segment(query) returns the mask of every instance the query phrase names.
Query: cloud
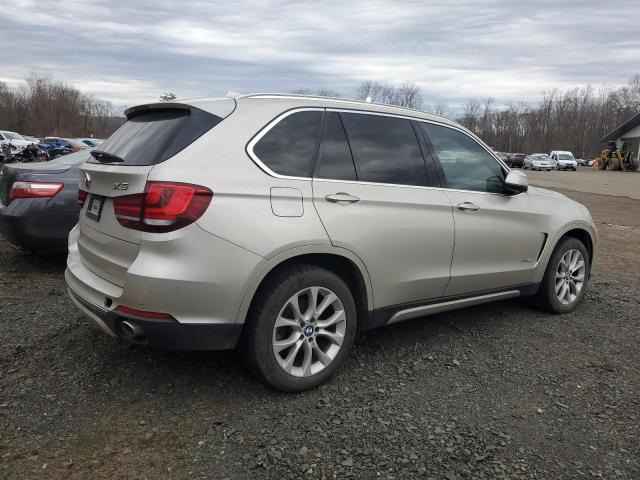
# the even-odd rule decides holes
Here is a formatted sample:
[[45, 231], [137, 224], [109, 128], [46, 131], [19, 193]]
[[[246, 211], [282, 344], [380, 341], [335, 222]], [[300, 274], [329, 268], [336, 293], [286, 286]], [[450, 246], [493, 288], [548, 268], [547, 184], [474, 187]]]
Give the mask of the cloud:
[[542, 91], [587, 84], [623, 84], [638, 66], [640, 31], [636, 24], [640, 14], [640, 3], [633, 1], [561, 0], [528, 2], [455, 0], [444, 2], [374, 0], [330, 1], [207, 1], [195, 0], [171, 1], [131, 0], [120, 3], [98, 0], [37, 0], [12, 2], [0, 0], [0, 47], [3, 52], [2, 77], [13, 83], [30, 71], [46, 71], [97, 96], [128, 105], [156, 99], [163, 91], [174, 91], [182, 98], [220, 95], [228, 91], [289, 91], [299, 88], [325, 87], [350, 97], [363, 79], [399, 84], [408, 80], [421, 85], [426, 102], [463, 103], [467, 98], [494, 97], [498, 103], [537, 100]]

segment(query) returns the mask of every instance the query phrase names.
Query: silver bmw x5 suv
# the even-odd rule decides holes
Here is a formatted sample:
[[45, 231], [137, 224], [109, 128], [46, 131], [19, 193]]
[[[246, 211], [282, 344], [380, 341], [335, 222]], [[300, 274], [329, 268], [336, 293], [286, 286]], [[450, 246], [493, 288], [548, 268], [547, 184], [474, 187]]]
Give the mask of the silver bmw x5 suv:
[[557, 193], [528, 186], [525, 174], [509, 170], [482, 141], [456, 123], [442, 117], [396, 107], [314, 97], [257, 94], [239, 97], [143, 105], [127, 110], [128, 121], [99, 148], [81, 170], [80, 221], [70, 234], [66, 279], [73, 302], [107, 334], [150, 347], [191, 350], [239, 348], [250, 370], [269, 385], [285, 391], [299, 391], [323, 383], [344, 363], [358, 331], [465, 306], [526, 295], [551, 313], [571, 312], [582, 299], [596, 256], [597, 230], [586, 207]]

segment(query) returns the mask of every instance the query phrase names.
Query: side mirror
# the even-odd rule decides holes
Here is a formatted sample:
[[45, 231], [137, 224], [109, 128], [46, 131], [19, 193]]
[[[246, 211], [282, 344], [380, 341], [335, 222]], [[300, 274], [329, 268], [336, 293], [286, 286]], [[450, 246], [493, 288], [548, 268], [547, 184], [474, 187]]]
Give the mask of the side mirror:
[[528, 178], [526, 174], [518, 170], [514, 170], [509, 172], [505, 180], [505, 188], [508, 193], [516, 194], [528, 191]]

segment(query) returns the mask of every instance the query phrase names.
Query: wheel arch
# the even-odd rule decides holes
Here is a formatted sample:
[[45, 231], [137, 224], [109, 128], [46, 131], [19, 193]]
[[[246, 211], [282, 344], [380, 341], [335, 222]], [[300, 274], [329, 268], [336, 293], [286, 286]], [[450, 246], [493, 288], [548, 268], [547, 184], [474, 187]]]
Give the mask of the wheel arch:
[[[268, 280], [272, 276], [282, 269], [295, 264], [305, 263], [325, 268], [332, 271], [341, 277], [347, 284], [353, 293], [359, 318], [365, 321], [369, 312], [373, 310], [373, 292], [370, 277], [365, 265], [359, 257], [349, 250], [338, 247], [317, 245], [319, 246], [311, 246], [297, 247], [278, 254], [267, 261], [254, 276], [245, 293], [236, 318], [236, 323], [244, 323], [256, 295]], [[361, 320], [360, 325], [364, 324]]]
[[594, 270], [595, 261], [597, 256], [597, 234], [593, 226], [582, 222], [572, 222], [561, 229], [551, 243], [550, 247], [546, 252], [543, 264], [545, 266], [540, 271], [540, 281], [548, 263], [553, 253], [559, 244], [564, 238], [571, 237], [580, 240], [585, 246], [589, 255], [590, 269], [591, 274]]
[[577, 239], [581, 241], [585, 246], [587, 250], [589, 257], [589, 261], [590, 267], [593, 263], [594, 255], [594, 242], [591, 236], [587, 230], [583, 228], [573, 228], [573, 229], [566, 231], [559, 239], [556, 245], [563, 239], [567, 237], [572, 237]]

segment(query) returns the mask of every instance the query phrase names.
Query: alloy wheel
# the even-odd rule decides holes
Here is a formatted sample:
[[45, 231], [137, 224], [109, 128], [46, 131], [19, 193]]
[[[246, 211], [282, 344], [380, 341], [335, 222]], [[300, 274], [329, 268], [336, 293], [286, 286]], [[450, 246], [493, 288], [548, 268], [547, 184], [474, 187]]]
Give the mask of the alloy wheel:
[[575, 301], [583, 287], [585, 279], [586, 267], [585, 261], [582, 252], [576, 249], [569, 249], [562, 257], [556, 270], [555, 283], [555, 292], [558, 299], [563, 305], [569, 305]]
[[272, 340], [273, 353], [280, 367], [288, 374], [298, 377], [306, 377], [314, 375], [323, 370], [336, 358], [343, 344], [347, 326], [346, 315], [342, 302], [334, 292], [324, 287], [313, 286], [301, 290], [288, 299], [280, 311], [274, 324]]

